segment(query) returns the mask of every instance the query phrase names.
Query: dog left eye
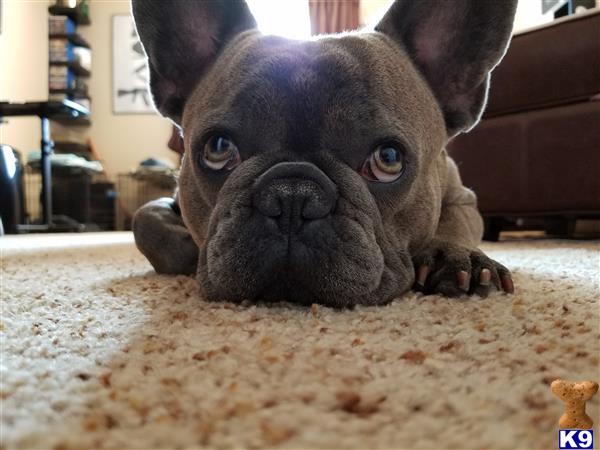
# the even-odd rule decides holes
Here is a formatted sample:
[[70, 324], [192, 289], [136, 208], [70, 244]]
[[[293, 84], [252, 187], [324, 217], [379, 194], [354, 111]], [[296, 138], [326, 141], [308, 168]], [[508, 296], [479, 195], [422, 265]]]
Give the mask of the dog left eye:
[[404, 153], [397, 148], [388, 144], [379, 146], [372, 152], [364, 163], [360, 172], [363, 177], [370, 181], [375, 181], [387, 183], [395, 181], [402, 175], [404, 168]]
[[225, 135], [215, 135], [208, 140], [204, 147], [202, 160], [205, 166], [213, 170], [218, 171], [224, 170], [228, 171], [233, 169], [242, 161], [237, 147], [231, 138]]

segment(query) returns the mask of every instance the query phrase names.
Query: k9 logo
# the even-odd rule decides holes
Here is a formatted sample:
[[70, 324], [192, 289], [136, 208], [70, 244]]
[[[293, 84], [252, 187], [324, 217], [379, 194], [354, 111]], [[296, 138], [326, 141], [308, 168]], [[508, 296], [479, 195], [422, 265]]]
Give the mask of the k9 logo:
[[588, 449], [590, 450], [594, 448], [593, 443], [593, 429], [585, 430], [580, 430], [560, 429], [558, 433], [558, 446], [559, 450], [582, 449]]

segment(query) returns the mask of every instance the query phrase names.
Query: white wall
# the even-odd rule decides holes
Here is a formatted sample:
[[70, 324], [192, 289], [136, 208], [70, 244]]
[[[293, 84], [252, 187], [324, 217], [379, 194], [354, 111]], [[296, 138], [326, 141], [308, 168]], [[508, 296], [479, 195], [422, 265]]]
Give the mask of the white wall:
[[389, 7], [394, 0], [360, 0], [359, 5], [359, 22], [361, 26], [375, 25]]
[[[0, 34], [0, 101], [25, 101], [46, 100], [48, 96], [48, 24], [47, 2], [43, 1], [11, 0], [2, 0], [2, 34]], [[34, 148], [39, 148], [41, 136], [39, 119], [27, 117], [21, 118], [7, 118], [10, 124], [0, 125], [0, 143], [9, 144], [24, 152]]]
[[541, 0], [519, 0], [513, 28], [515, 32], [550, 22], [554, 19], [552, 12], [544, 15], [542, 12]]
[[[112, 111], [111, 88], [111, 19], [114, 14], [129, 14], [129, 2], [125, 0], [90, 0], [91, 25], [79, 27], [78, 32], [83, 35], [92, 47], [92, 76], [88, 79], [89, 91], [92, 101], [92, 127], [64, 127], [53, 123], [51, 128], [53, 140], [72, 139], [85, 142], [85, 138], [91, 138], [110, 177], [134, 168], [142, 159], [151, 156], [177, 161], [177, 156], [167, 148], [166, 144], [170, 135], [170, 122], [156, 115], [114, 115]], [[48, 99], [48, 10], [49, 0], [3, 0], [2, 31], [0, 38], [0, 100], [22, 101], [43, 100]], [[26, 154], [30, 150], [39, 148], [40, 126], [38, 118], [10, 118], [9, 123], [0, 127], [0, 142], [12, 145]]]

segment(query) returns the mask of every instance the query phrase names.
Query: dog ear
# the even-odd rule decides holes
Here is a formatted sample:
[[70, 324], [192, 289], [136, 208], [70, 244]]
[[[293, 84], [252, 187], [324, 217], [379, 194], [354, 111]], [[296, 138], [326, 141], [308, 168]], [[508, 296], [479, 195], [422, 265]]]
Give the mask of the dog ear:
[[405, 48], [429, 84], [443, 111], [449, 137], [471, 128], [478, 122], [486, 102], [490, 71], [499, 63], [507, 49], [518, 0], [396, 0], [375, 28], [390, 37]]
[[256, 27], [256, 23], [245, 1], [241, 0], [132, 0], [132, 11], [137, 31], [146, 53], [150, 78], [150, 88], [156, 108], [179, 125], [185, 102], [200, 79], [214, 61], [222, 48], [237, 34]]

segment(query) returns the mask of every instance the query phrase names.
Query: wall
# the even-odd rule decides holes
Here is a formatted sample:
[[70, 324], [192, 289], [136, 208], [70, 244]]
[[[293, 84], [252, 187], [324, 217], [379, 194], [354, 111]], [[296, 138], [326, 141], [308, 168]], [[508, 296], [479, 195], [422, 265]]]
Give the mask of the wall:
[[[129, 2], [125, 0], [90, 0], [91, 25], [79, 27], [79, 31], [92, 46], [92, 76], [88, 79], [89, 91], [92, 101], [92, 127], [64, 127], [52, 123], [52, 136], [54, 140], [65, 139], [84, 140], [89, 137], [95, 146], [110, 177], [114, 179], [117, 173], [125, 172], [135, 167], [142, 159], [151, 156], [167, 159], [175, 162], [179, 159], [166, 146], [171, 130], [170, 122], [156, 115], [112, 115], [111, 84], [112, 73], [111, 50], [111, 27], [113, 14], [129, 14]], [[45, 100], [48, 96], [48, 35], [48, 4], [55, 2], [35, 0], [3, 0], [3, 10], [2, 15], [3, 27], [0, 39], [0, 100], [22, 101]], [[0, 126], [0, 142], [15, 146], [24, 153], [39, 148], [40, 134], [39, 120], [35, 118], [11, 118], [8, 124]]]
[[514, 23], [514, 31], [517, 32], [532, 27], [553, 21], [553, 13], [544, 14], [543, 16], [541, 8], [541, 0], [520, 0], [518, 5]]
[[[2, 0], [2, 32], [0, 36], [0, 101], [26, 101], [45, 100], [48, 96], [48, 46], [47, 3], [42, 1]], [[39, 149], [41, 136], [39, 119], [31, 117], [5, 119], [10, 122], [0, 126], [0, 143], [10, 144], [24, 153], [35, 148]]]
[[359, 7], [359, 22], [361, 26], [366, 26], [375, 25], [387, 10], [391, 4], [393, 0], [360, 0]]

